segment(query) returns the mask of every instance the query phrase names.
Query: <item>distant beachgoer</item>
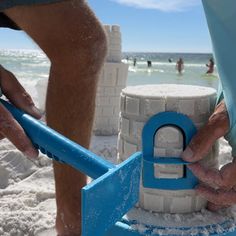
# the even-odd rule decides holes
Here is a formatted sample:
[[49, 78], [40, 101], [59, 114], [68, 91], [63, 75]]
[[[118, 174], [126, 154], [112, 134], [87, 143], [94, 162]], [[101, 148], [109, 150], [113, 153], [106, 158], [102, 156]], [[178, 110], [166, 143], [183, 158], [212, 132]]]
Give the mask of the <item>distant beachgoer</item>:
[[135, 57], [133, 61], [133, 66], [135, 67], [137, 63], [137, 59]]
[[169, 63], [172, 63], [173, 61], [172, 57], [171, 59], [170, 57], [168, 60]]
[[181, 73], [182, 75], [184, 68], [184, 62], [182, 58], [179, 58], [179, 59], [176, 64], [176, 69], [180, 75]]
[[127, 63], [129, 61], [129, 57], [127, 55], [126, 59]]
[[215, 66], [214, 59], [212, 58], [210, 58], [208, 64], [205, 65], [208, 67], [208, 72], [207, 70], [206, 74], [212, 74], [214, 71], [214, 64]]
[[148, 60], [147, 63], [148, 68], [151, 68], [152, 66], [152, 61], [150, 60]]

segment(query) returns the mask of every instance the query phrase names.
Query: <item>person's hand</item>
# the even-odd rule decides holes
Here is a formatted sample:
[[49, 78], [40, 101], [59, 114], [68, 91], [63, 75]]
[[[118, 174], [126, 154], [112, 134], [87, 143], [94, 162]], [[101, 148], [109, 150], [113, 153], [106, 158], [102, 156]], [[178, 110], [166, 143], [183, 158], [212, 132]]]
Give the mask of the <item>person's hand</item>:
[[[9, 111], [0, 103], [0, 139], [7, 138], [26, 156], [31, 159], [35, 159], [38, 155], [38, 151], [34, 147], [30, 140], [26, 135], [23, 129], [19, 124], [13, 117]], [[8, 71], [0, 65], [0, 87], [3, 93], [9, 101], [17, 107], [23, 110], [37, 119], [41, 118], [41, 115], [39, 111], [35, 106], [30, 96], [24, 89], [20, 84], [12, 73]]]
[[183, 153], [182, 156], [183, 159], [190, 162], [196, 162], [195, 164], [191, 164], [189, 167], [197, 178], [203, 183], [196, 187], [197, 193], [208, 200], [208, 209], [213, 210], [217, 210], [221, 208], [236, 204], [236, 160], [228, 164], [221, 168], [221, 170], [204, 168], [198, 161], [204, 158], [211, 148], [217, 139], [223, 136], [228, 132], [229, 128], [229, 119], [227, 110], [224, 101], [223, 101], [216, 107], [215, 111], [205, 126], [199, 130], [192, 140], [189, 145]]

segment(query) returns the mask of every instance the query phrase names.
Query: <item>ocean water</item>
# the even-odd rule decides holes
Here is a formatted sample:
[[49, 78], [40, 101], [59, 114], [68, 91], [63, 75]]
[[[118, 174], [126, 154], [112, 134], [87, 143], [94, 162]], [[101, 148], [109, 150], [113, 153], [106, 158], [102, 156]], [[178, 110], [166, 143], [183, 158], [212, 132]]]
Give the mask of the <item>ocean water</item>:
[[0, 64], [1, 64], [6, 68], [11, 71], [21, 80], [28, 80], [32, 79], [35, 80], [43, 78], [47, 78], [49, 73], [50, 63], [48, 59], [45, 54], [41, 51], [37, 50], [0, 50]]
[[[212, 56], [211, 54], [169, 53], [139, 53], [123, 53], [123, 62], [129, 64], [129, 71], [127, 85], [154, 84], [164, 83], [187, 84], [206, 86], [216, 88], [218, 87], [218, 82], [217, 71], [211, 76], [204, 74], [207, 70], [206, 64]], [[50, 66], [50, 62], [42, 51], [34, 50], [0, 50], [0, 64], [14, 73], [19, 80], [27, 87], [29, 85], [33, 85], [40, 79], [48, 77]], [[180, 56], [183, 58], [185, 67], [183, 75], [178, 75], [175, 68], [176, 62]], [[147, 60], [152, 60], [152, 68], [147, 68]], [[137, 65], [133, 67], [133, 59], [137, 58]], [[167, 61], [170, 57], [173, 62], [171, 63]]]
[[[206, 74], [207, 69], [206, 65], [213, 54], [182, 53], [124, 53], [123, 55], [124, 59], [122, 61], [129, 64], [129, 74], [127, 83], [128, 85], [147, 84], [158, 84], [162, 83], [181, 84], [186, 84], [203, 86], [212, 87], [217, 89], [218, 85], [218, 79], [217, 68], [215, 68], [215, 72], [211, 75]], [[176, 70], [176, 61], [181, 57], [184, 61], [184, 73], [181, 75], [178, 74]], [[150, 68], [147, 67], [147, 60], [152, 60], [152, 67]], [[135, 68], [133, 65], [133, 59], [136, 58], [137, 62]], [[171, 63], [167, 60], [171, 59], [173, 61]]]
[[37, 82], [41, 79], [47, 79], [48, 77], [50, 67], [50, 63], [48, 59], [45, 54], [41, 51], [37, 50], [0, 50], [0, 64], [13, 73], [27, 91], [32, 97], [34, 101], [37, 106], [39, 105], [38, 100], [38, 95], [36, 87]]

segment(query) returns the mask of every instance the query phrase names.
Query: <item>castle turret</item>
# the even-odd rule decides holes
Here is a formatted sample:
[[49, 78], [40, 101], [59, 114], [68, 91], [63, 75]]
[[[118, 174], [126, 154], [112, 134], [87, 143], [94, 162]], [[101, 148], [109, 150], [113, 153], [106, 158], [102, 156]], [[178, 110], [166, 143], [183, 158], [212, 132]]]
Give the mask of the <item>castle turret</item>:
[[108, 52], [106, 60], [100, 76], [97, 92], [96, 106], [96, 110], [94, 128], [94, 133], [97, 135], [113, 135], [118, 133], [118, 129], [120, 106], [120, 94], [123, 88], [125, 88], [127, 79], [128, 71], [128, 65], [121, 62], [122, 55], [121, 46], [121, 38], [120, 27], [116, 25], [110, 26], [105, 24], [104, 28], [107, 36], [108, 46]]

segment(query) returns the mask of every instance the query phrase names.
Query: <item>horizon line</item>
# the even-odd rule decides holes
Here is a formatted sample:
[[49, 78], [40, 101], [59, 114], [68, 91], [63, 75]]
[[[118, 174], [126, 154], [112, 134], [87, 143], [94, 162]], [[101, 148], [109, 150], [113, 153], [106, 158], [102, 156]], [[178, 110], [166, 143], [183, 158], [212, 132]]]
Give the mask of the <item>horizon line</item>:
[[[138, 51], [134, 50], [124, 50], [126, 51], [122, 51], [122, 53], [170, 53], [168, 54], [172, 53], [181, 54], [179, 53], [192, 54], [213, 54], [213, 52], [209, 51], [210, 52], [195, 51], [191, 51], [193, 52], [189, 51], [185, 52], [186, 51], [158, 51], [142, 50]], [[39, 51], [43, 52], [42, 49], [38, 48], [1, 48], [0, 46], [0, 50], [24, 50]]]
[[175, 51], [171, 52], [165, 51], [124, 51], [121, 53], [167, 53], [165, 54], [170, 53], [168, 54], [173, 53], [178, 54], [182, 53], [189, 54], [213, 54], [213, 52], [201, 52], [191, 51], [193, 52]]

